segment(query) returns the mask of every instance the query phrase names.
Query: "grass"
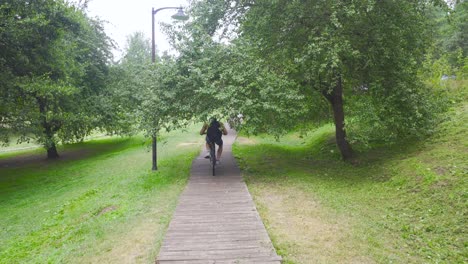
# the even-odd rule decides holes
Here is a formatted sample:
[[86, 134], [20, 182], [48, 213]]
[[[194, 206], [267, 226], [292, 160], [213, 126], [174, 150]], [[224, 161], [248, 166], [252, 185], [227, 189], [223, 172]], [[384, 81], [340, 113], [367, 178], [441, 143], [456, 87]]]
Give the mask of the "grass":
[[[28, 142], [24, 142], [18, 143], [19, 137], [17, 136], [12, 136], [8, 145], [0, 145], [0, 159], [12, 157], [16, 157], [22, 155], [28, 156], [41, 154], [45, 155], [45, 151], [44, 148], [32, 139]], [[97, 131], [91, 135], [84, 138], [84, 141], [101, 140], [111, 138], [103, 133]], [[59, 151], [61, 150], [70, 149], [74, 147], [80, 146], [80, 144], [64, 144], [66, 145], [60, 144], [58, 146]]]
[[[109, 138], [61, 147], [62, 158], [57, 161], [47, 162], [42, 159], [44, 153], [32, 153], [42, 158], [30, 159], [27, 154], [11, 157], [12, 153], [0, 158], [0, 263], [153, 263], [180, 193], [185, 186], [192, 160], [200, 150], [202, 139], [198, 134], [178, 131], [163, 135], [165, 142], [158, 145], [158, 172], [151, 171], [151, 154], [144, 139], [140, 137], [130, 138]], [[193, 127], [190, 131], [198, 131]]]
[[279, 142], [268, 136], [263, 136], [246, 139], [242, 137], [233, 149], [238, 159], [248, 185], [278, 253], [282, 255], [285, 263], [466, 263], [468, 259], [468, 239], [467, 228], [468, 202], [467, 152], [468, 148], [467, 103], [451, 112], [449, 120], [440, 125], [439, 132], [436, 136], [420, 142], [405, 142], [389, 147], [380, 147], [357, 155], [357, 163], [353, 165], [341, 161], [333, 139], [333, 127], [328, 125], [311, 132], [305, 137], [292, 133]]

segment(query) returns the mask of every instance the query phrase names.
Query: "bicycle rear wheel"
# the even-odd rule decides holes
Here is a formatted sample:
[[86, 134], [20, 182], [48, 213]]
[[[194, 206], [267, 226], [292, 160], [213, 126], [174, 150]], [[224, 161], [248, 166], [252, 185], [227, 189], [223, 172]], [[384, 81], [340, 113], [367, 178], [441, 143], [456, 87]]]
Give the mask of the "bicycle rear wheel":
[[216, 157], [215, 147], [215, 143], [211, 143], [210, 146], [210, 158], [212, 169], [212, 176], [215, 176]]

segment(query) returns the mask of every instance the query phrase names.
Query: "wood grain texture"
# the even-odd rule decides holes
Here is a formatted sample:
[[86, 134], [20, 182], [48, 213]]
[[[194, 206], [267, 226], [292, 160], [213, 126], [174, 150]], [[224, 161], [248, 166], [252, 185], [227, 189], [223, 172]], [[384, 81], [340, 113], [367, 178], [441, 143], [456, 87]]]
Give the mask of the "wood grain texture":
[[253, 202], [246, 185], [243, 181], [240, 171], [231, 152], [231, 148], [236, 136], [234, 130], [229, 130], [229, 135], [224, 137], [224, 149], [222, 157], [222, 163], [216, 167], [216, 176], [211, 176], [209, 161], [203, 158], [205, 151], [193, 161], [190, 180], [180, 199], [163, 242], [156, 262], [160, 264], [183, 264], [187, 263], [196, 264], [214, 263], [219, 264], [238, 263], [277, 264], [281, 263], [281, 257], [277, 255]]

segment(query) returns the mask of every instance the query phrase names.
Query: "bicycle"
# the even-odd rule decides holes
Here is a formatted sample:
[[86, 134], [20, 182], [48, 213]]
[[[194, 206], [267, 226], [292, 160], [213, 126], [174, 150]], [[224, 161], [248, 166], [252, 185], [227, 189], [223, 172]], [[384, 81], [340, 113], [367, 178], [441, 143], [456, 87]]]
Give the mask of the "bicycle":
[[212, 172], [212, 176], [215, 176], [216, 158], [216, 146], [214, 142], [209, 142], [210, 150], [210, 158], [209, 156]]
[[[200, 135], [206, 134], [206, 143], [209, 150], [209, 155], [205, 156], [205, 158], [209, 158], [210, 160], [212, 175], [215, 176], [215, 168], [218, 162], [217, 158], [217, 154], [221, 155], [223, 142], [222, 139], [222, 134], [227, 135], [227, 131], [223, 124], [217, 121], [216, 118], [212, 118], [211, 122], [208, 126], [208, 123], [205, 123], [200, 131]], [[218, 153], [216, 153], [216, 143], [218, 146]]]

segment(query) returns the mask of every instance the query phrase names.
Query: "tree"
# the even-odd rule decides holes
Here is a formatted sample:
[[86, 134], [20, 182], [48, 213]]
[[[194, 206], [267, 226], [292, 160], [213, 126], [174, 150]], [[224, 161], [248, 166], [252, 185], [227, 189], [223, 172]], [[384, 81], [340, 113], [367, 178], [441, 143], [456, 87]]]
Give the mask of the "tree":
[[114, 108], [121, 112], [120, 116], [126, 115], [130, 118], [124, 119], [133, 123], [134, 130], [145, 131], [147, 136], [156, 136], [162, 128], [168, 130], [178, 127], [179, 123], [187, 118], [181, 117], [181, 108], [188, 110], [181, 102], [178, 97], [181, 94], [176, 85], [178, 77], [174, 59], [168, 56], [161, 58], [157, 57], [155, 63], [151, 63], [151, 52], [150, 41], [144, 37], [144, 33], [137, 32], [128, 37], [125, 53], [121, 61], [112, 67], [112, 81], [110, 86], [112, 90], [112, 98], [114, 98]]
[[453, 11], [451, 14], [451, 27], [449, 31], [448, 29], [449, 36], [447, 36], [447, 51], [455, 52], [459, 49], [461, 49], [463, 57], [468, 57], [468, 26], [466, 22], [468, 19], [468, 1], [456, 1]]
[[[302, 97], [306, 108], [314, 111], [298, 111], [311, 115], [321, 115], [323, 101], [327, 102], [331, 110], [336, 130], [336, 141], [343, 159], [351, 159], [352, 151], [347, 133], [349, 125], [345, 121], [345, 110], [353, 104], [346, 104], [344, 99], [356, 101], [355, 105], [364, 105], [372, 114], [358, 111], [363, 109], [347, 109], [363, 124], [374, 124], [383, 131], [396, 137], [421, 134], [428, 127], [432, 116], [431, 105], [424, 89], [416, 75], [417, 68], [422, 59], [428, 41], [427, 34], [427, 21], [424, 14], [427, 1], [328, 1], [313, 0], [305, 1], [268, 0], [252, 1], [223, 1], [209, 0], [196, 3], [193, 9], [194, 16], [199, 15], [190, 30], [192, 40], [202, 32], [213, 37], [218, 32], [227, 32], [232, 25], [238, 26], [232, 45], [249, 46], [238, 49], [249, 52], [242, 64], [246, 65], [259, 63], [257, 68], [263, 67], [278, 81], [294, 85], [285, 86], [288, 92], [280, 98], [270, 101], [269, 106], [287, 112], [292, 100], [297, 100]], [[255, 83], [259, 90], [257, 94], [251, 94], [251, 98], [261, 98], [262, 91], [267, 91], [265, 78], [259, 84], [258, 79], [249, 79], [244, 85]], [[271, 122], [270, 126], [289, 127], [290, 122]], [[203, 53], [211, 52], [209, 41], [204, 41], [206, 45], [198, 50]], [[268, 116], [270, 111], [257, 111], [257, 116]], [[230, 21], [231, 25], [224, 25], [219, 22]], [[261, 126], [267, 126], [267, 123], [255, 122]], [[292, 99], [288, 97], [288, 93], [294, 95]], [[239, 73], [227, 72], [235, 76]], [[200, 66], [197, 71], [204, 71]], [[238, 100], [234, 97], [227, 100]], [[231, 89], [239, 89], [237, 85]], [[304, 116], [304, 120], [312, 119]]]
[[[175, 64], [167, 79], [173, 84], [176, 100], [171, 104], [179, 119], [189, 119], [206, 120], [214, 114], [220, 118], [237, 116], [241, 112], [248, 121], [242, 129], [251, 133], [268, 132], [278, 136], [287, 132], [288, 126], [272, 125], [278, 123], [293, 125], [306, 109], [303, 107], [304, 97], [294, 92], [295, 88], [288, 91], [289, 87], [298, 86], [295, 82], [285, 78], [266, 65], [262, 64], [261, 59], [251, 56], [248, 50], [248, 45], [229, 45], [214, 40], [213, 36], [216, 30], [210, 23], [204, 20], [217, 21], [203, 16], [203, 12], [217, 13], [216, 7], [224, 7], [223, 3], [219, 5], [198, 6], [191, 11], [195, 20], [184, 27], [172, 28], [169, 32], [173, 44], [180, 54], [174, 58]], [[288, 98], [291, 100], [278, 108], [279, 98]], [[264, 115], [258, 114], [263, 112], [268, 113]], [[257, 124], [249, 127], [248, 124]]]
[[468, 64], [467, 56], [468, 52], [468, 27], [466, 22], [468, 18], [468, 2], [464, 1], [453, 1], [449, 7], [433, 7], [428, 14], [431, 24], [431, 29], [433, 38], [433, 42], [426, 56], [426, 60], [423, 65], [422, 71], [423, 77], [431, 81], [436, 86], [440, 85], [440, 80], [443, 75], [457, 75], [457, 80], [465, 77], [467, 73], [466, 68]]
[[20, 141], [35, 139], [46, 148], [48, 158], [58, 158], [56, 146], [58, 141], [67, 142], [80, 140], [97, 127], [106, 127], [106, 113], [102, 112], [98, 103], [102, 98], [102, 91], [105, 84], [110, 56], [110, 41], [105, 34], [99, 21], [90, 20], [81, 10], [60, 1], [45, 0], [43, 1], [11, 1], [0, 4], [0, 36], [1, 98], [6, 103], [2, 106], [0, 123], [2, 140], [6, 142], [11, 134], [20, 135]]
[[150, 40], [145, 38], [144, 32], [136, 32], [131, 35], [127, 37], [127, 42], [124, 56], [122, 60], [122, 64], [127, 65], [137, 66], [141, 66], [148, 65], [151, 61], [151, 44]]
[[126, 128], [126, 133], [131, 133], [139, 129], [141, 122], [141, 111], [142, 103], [148, 96], [149, 85], [150, 81], [149, 79], [151, 68], [151, 49], [149, 40], [145, 39], [144, 34], [140, 32], [137, 32], [127, 37], [127, 44], [125, 48], [124, 55], [121, 60], [110, 67], [110, 75], [109, 82], [107, 86], [109, 91], [109, 103], [107, 104], [113, 111], [115, 117], [112, 123], [118, 128]]

